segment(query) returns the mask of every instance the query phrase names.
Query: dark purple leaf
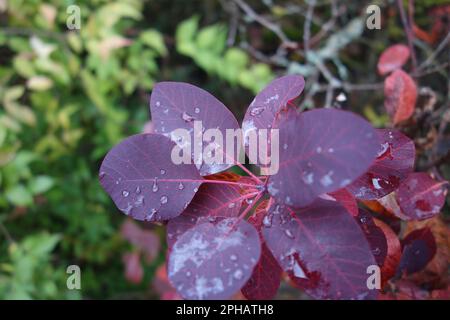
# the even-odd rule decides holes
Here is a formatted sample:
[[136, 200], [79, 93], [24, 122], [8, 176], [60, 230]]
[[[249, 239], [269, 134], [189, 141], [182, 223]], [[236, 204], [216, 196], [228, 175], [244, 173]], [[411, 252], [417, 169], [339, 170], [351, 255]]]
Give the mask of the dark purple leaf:
[[240, 290], [250, 277], [253, 269], [260, 257], [261, 251], [261, 244], [258, 233], [254, 227], [245, 221], [239, 221], [235, 218], [227, 218], [215, 224], [206, 222], [195, 226], [180, 236], [170, 252], [168, 263], [168, 274], [169, 280], [183, 298], [199, 300], [208, 299], [227, 299]]
[[374, 163], [364, 175], [360, 177], [346, 188], [351, 192], [359, 199], [368, 200], [379, 199], [397, 189], [401, 181], [405, 179], [409, 173], [413, 171], [415, 156], [415, 149], [414, 142], [398, 130], [388, 129], [379, 129], [377, 130], [380, 141], [380, 146], [377, 158]]
[[258, 230], [262, 244], [261, 256], [253, 271], [252, 275], [241, 291], [246, 298], [250, 300], [270, 300], [276, 295], [281, 281], [282, 270], [278, 263], [265, 243], [261, 233], [261, 229], [264, 223], [266, 224], [270, 222], [264, 220], [268, 212], [264, 209], [267, 205], [267, 201], [264, 201], [256, 210], [256, 214], [249, 218], [249, 222]]
[[268, 188], [270, 194], [281, 202], [297, 207], [307, 206], [320, 194], [336, 191], [348, 185], [368, 169], [376, 157], [378, 149], [378, 144], [376, 132], [369, 123], [360, 117], [349, 112], [331, 109], [317, 109], [284, 119], [280, 124], [280, 163], [278, 173], [270, 177]]
[[420, 271], [425, 268], [427, 264], [431, 261], [436, 253], [437, 248], [435, 239], [430, 229], [427, 227], [420, 229], [414, 230], [405, 237], [402, 242], [403, 252], [397, 272], [401, 274], [405, 273], [410, 274]]
[[267, 129], [269, 130], [276, 127], [277, 118], [280, 111], [284, 108], [288, 106], [288, 102], [299, 96], [302, 92], [305, 85], [305, 81], [303, 77], [296, 75], [288, 75], [274, 80], [263, 89], [254, 99], [248, 108], [243, 121], [242, 126], [245, 148], [248, 155], [248, 146], [252, 130], [257, 135], [259, 129]]
[[364, 234], [352, 216], [337, 202], [319, 199], [305, 209], [294, 209], [290, 207], [278, 204], [273, 205], [269, 211], [271, 223], [263, 228], [263, 234], [267, 245], [282, 267], [296, 284], [314, 298], [325, 299], [370, 299], [376, 296], [376, 290], [369, 290], [366, 283], [368, 278], [367, 268], [372, 265], [377, 265]]
[[[161, 134], [169, 136], [172, 140], [194, 152], [195, 143], [194, 140], [200, 138], [199, 142], [203, 142], [201, 150], [206, 150], [209, 144], [211, 148], [215, 143], [215, 151], [209, 154], [206, 151], [203, 155], [203, 163], [198, 156], [202, 154], [202, 151], [198, 152], [193, 158], [196, 162], [202, 176], [212, 174], [223, 171], [232, 166], [231, 159], [238, 159], [236, 150], [227, 150], [225, 145], [226, 129], [234, 130], [239, 128], [239, 125], [233, 114], [218, 100], [208, 92], [195, 86], [186, 83], [172, 82], [160, 82], [155, 85], [151, 95], [150, 104], [151, 111], [155, 132]], [[194, 130], [194, 124], [201, 120], [201, 125], [204, 130], [213, 129], [220, 129], [223, 136], [223, 141], [206, 139], [207, 141], [202, 140], [202, 128], [198, 130]], [[190, 133], [190, 143], [187, 141], [180, 141], [180, 136], [172, 132], [178, 129], [187, 129]], [[211, 160], [215, 157], [215, 152], [221, 153], [223, 151], [231, 157], [229, 158], [222, 154], [222, 161], [215, 163]], [[235, 140], [236, 146], [240, 146], [241, 141]], [[210, 161], [205, 163], [208, 157]], [[234, 153], [234, 157], [230, 156]]]
[[171, 150], [176, 145], [166, 137], [156, 134], [139, 134], [127, 138], [111, 149], [101, 165], [99, 178], [102, 186], [111, 197], [118, 208], [126, 214], [137, 220], [156, 221], [168, 220], [177, 216], [187, 207], [203, 180], [195, 166], [185, 164], [175, 165], [171, 159]]
[[376, 261], [378, 266], [382, 267], [386, 257], [387, 256], [388, 246], [386, 237], [382, 229], [376, 225], [372, 216], [366, 210], [360, 209], [356, 220], [362, 229], [371, 248]]
[[239, 187], [232, 185], [228, 185], [210, 184], [206, 183], [201, 186], [199, 191], [184, 212], [179, 216], [174, 219], [170, 220], [167, 226], [167, 240], [169, 248], [174, 244], [181, 235], [194, 226], [206, 222], [214, 222], [219, 218], [229, 218], [238, 216], [241, 206], [242, 195], [239, 191]]
[[407, 220], [422, 220], [427, 219], [439, 214], [445, 202], [447, 191], [448, 182], [439, 182], [434, 180], [427, 173], [412, 173], [407, 178], [400, 186], [396, 193], [396, 198], [401, 209]]

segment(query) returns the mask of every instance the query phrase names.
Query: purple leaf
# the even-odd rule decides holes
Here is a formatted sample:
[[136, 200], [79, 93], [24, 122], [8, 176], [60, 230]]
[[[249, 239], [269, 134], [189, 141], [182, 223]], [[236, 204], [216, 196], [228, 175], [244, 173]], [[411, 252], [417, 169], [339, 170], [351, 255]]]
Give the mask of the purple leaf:
[[360, 177], [346, 188], [351, 192], [359, 199], [366, 200], [370, 200], [379, 199], [397, 189], [400, 184], [407, 176], [413, 170], [415, 157], [415, 149], [414, 142], [398, 130], [388, 129], [379, 129], [377, 130], [380, 141], [380, 146], [377, 158], [374, 163], [364, 175]]
[[293, 100], [301, 94], [305, 85], [305, 81], [303, 77], [296, 75], [288, 75], [274, 80], [263, 89], [254, 99], [248, 108], [243, 121], [242, 126], [245, 148], [248, 155], [248, 145], [251, 133], [253, 130], [257, 134], [257, 130], [264, 129], [270, 129], [276, 127], [277, 118], [280, 111], [287, 106], [289, 101]]
[[439, 214], [445, 202], [447, 191], [448, 181], [440, 182], [436, 181], [427, 174], [425, 173], [412, 173], [407, 178], [399, 187], [396, 193], [396, 198], [403, 214], [406, 215], [406, 220], [422, 220], [427, 219]]
[[296, 284], [314, 298], [323, 299], [367, 299], [374, 298], [378, 292], [367, 288], [366, 282], [368, 277], [367, 268], [372, 265], [377, 265], [365, 236], [352, 216], [341, 205], [336, 202], [319, 199], [305, 209], [296, 209], [275, 203], [269, 210], [271, 225], [263, 227], [263, 235], [269, 248], [282, 267]]
[[232, 185], [228, 185], [210, 184], [206, 183], [200, 187], [200, 189], [190, 204], [182, 214], [174, 219], [170, 220], [167, 226], [167, 242], [170, 249], [181, 235], [194, 226], [206, 222], [213, 222], [219, 218], [229, 218], [238, 216], [241, 206], [242, 196], [239, 191], [239, 187]]
[[171, 151], [175, 144], [165, 137], [157, 134], [139, 134], [127, 138], [111, 149], [101, 165], [99, 178], [102, 186], [111, 197], [118, 208], [126, 214], [137, 220], [156, 221], [168, 220], [177, 216], [187, 207], [203, 180], [195, 166], [183, 164], [175, 165], [171, 159]]
[[348, 185], [368, 169], [376, 157], [378, 149], [378, 144], [376, 132], [369, 123], [360, 117], [349, 112], [330, 109], [316, 109], [286, 119], [280, 122], [280, 161], [278, 173], [270, 177], [268, 188], [270, 194], [280, 202], [297, 207], [307, 206], [320, 194], [336, 191]]
[[416, 230], [411, 232], [403, 239], [402, 244], [403, 250], [399, 266], [397, 270], [398, 274], [404, 274], [402, 273], [411, 274], [420, 271], [425, 268], [427, 264], [431, 261], [436, 253], [437, 248], [435, 239], [430, 229], [428, 227]]
[[[206, 150], [207, 146], [216, 143], [217, 150], [209, 155], [207, 152], [203, 155], [203, 163], [199, 157], [203, 151], [197, 152], [194, 158], [202, 176], [216, 173], [227, 169], [235, 164], [230, 164], [232, 159], [238, 159], [236, 150], [227, 150], [225, 145], [226, 129], [234, 130], [239, 128], [239, 125], [233, 114], [218, 100], [208, 92], [195, 86], [186, 83], [172, 82], [160, 82], [155, 85], [150, 100], [150, 105], [153, 123], [155, 132], [161, 134], [168, 136], [180, 145], [187, 145], [193, 153], [196, 139], [202, 144], [201, 150]], [[202, 141], [202, 127], [198, 130], [194, 130], [194, 124], [200, 122], [204, 130], [213, 129], [219, 129], [223, 136], [223, 141], [212, 140], [204, 138], [208, 141]], [[180, 137], [172, 132], [178, 129], [185, 129], [189, 131], [190, 137], [190, 141], [179, 141]], [[221, 155], [222, 161], [215, 163], [211, 160], [215, 157], [215, 152], [221, 152], [223, 151], [231, 157], [227, 158], [225, 155]], [[235, 140], [236, 146], [240, 146], [241, 141]]]
[[210, 299], [227, 299], [240, 290], [250, 277], [253, 269], [260, 257], [261, 251], [261, 245], [258, 233], [254, 227], [245, 221], [239, 221], [234, 218], [227, 218], [215, 224], [205, 223], [197, 225], [180, 236], [170, 252], [168, 266], [168, 274], [169, 280], [183, 298], [199, 300]]

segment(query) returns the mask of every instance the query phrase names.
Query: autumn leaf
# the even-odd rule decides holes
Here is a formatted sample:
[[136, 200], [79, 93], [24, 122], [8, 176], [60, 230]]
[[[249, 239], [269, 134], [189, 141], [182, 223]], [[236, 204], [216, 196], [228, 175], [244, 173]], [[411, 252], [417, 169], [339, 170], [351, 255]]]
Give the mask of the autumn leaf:
[[385, 107], [392, 120], [394, 125], [395, 125], [410, 118], [414, 113], [417, 97], [417, 87], [413, 79], [406, 73], [402, 70], [398, 69], [393, 72], [390, 76], [386, 78], [384, 83]]

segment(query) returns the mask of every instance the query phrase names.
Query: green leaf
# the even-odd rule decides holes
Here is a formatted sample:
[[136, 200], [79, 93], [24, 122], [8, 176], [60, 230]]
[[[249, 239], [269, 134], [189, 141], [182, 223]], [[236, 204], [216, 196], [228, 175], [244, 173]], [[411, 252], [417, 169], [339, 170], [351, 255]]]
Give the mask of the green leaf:
[[159, 54], [163, 56], [167, 54], [167, 49], [165, 45], [164, 40], [161, 34], [155, 30], [146, 30], [140, 34], [140, 39], [143, 43], [156, 50]]
[[5, 194], [7, 199], [14, 205], [21, 206], [27, 206], [33, 204], [33, 199], [31, 193], [22, 185], [17, 185], [9, 189], [7, 189]]
[[34, 178], [29, 182], [28, 188], [29, 190], [33, 195], [45, 193], [47, 191], [54, 185], [54, 182], [52, 178], [48, 176], [41, 175]]

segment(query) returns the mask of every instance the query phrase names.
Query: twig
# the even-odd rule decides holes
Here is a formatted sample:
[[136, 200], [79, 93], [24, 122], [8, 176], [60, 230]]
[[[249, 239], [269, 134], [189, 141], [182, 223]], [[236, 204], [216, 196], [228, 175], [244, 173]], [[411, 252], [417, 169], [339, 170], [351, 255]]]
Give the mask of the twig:
[[241, 0], [233, 0], [246, 14], [249, 18], [257, 22], [273, 32], [282, 42], [282, 45], [287, 48], [295, 48], [296, 46], [295, 42], [291, 41], [285, 34], [280, 27], [280, 26], [268, 20], [262, 16], [256, 13], [248, 4]]

